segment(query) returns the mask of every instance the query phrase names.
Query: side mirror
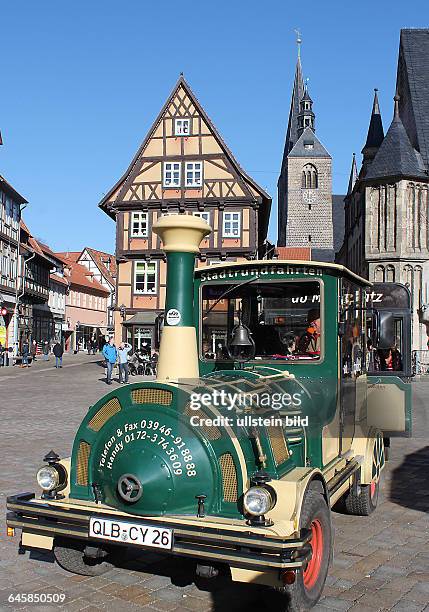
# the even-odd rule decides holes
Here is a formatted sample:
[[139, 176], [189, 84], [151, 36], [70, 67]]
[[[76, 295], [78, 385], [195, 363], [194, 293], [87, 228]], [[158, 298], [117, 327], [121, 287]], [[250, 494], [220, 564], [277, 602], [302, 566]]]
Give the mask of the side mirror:
[[378, 322], [377, 339], [377, 348], [382, 349], [388, 349], [393, 347], [395, 343], [394, 322], [394, 318], [392, 312], [378, 311], [378, 315], [377, 318]]
[[156, 318], [155, 323], [155, 329], [154, 348], [159, 351], [160, 346], [160, 342], [162, 331], [164, 324], [164, 313], [160, 313]]

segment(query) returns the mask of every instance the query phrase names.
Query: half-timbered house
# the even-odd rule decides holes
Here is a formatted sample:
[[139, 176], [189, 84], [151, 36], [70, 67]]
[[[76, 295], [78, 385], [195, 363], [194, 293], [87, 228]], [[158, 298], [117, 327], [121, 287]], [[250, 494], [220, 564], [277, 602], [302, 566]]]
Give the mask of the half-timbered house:
[[115, 322], [115, 336], [130, 340], [135, 348], [153, 349], [155, 319], [164, 307], [166, 275], [165, 259], [159, 239], [152, 231], [152, 226], [159, 216], [174, 213], [199, 215], [207, 221], [213, 230], [208, 239], [204, 241], [198, 265], [257, 258], [264, 249], [268, 226], [271, 198], [239, 165], [183, 77], [181, 76], [126, 172], [98, 205], [117, 222], [116, 253], [118, 265]]

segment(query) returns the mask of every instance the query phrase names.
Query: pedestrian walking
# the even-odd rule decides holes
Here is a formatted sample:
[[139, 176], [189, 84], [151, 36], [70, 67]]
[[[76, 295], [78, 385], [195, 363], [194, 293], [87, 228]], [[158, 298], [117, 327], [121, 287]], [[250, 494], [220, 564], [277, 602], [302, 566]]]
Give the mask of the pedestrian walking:
[[90, 350], [91, 350], [93, 355], [97, 354], [96, 353], [97, 347], [97, 340], [95, 335], [94, 334], [91, 338], [90, 343]]
[[132, 347], [129, 343], [121, 342], [118, 349], [119, 378], [119, 383], [127, 384], [129, 376], [128, 358], [128, 354], [132, 349]]
[[5, 349], [2, 344], [1, 342], [0, 345], [0, 367], [2, 367], [4, 365]]
[[104, 346], [102, 351], [104, 358], [105, 356], [107, 373], [106, 381], [108, 385], [112, 385], [112, 371], [117, 359], [117, 350], [114, 344], [114, 340], [112, 336]]
[[29, 367], [29, 357], [30, 349], [29, 344], [27, 340], [24, 340], [22, 346], [22, 362], [21, 367]]
[[53, 349], [53, 353], [55, 357], [56, 363], [55, 361], [55, 366], [57, 369], [62, 367], [63, 348], [61, 344], [58, 342], [54, 345]]
[[42, 351], [43, 353], [43, 359], [46, 361], [50, 360], [49, 359], [49, 345], [48, 341], [45, 341], [43, 345]]
[[34, 339], [31, 345], [31, 352], [32, 362], [34, 362], [38, 359], [36, 359], [37, 351], [37, 343]]

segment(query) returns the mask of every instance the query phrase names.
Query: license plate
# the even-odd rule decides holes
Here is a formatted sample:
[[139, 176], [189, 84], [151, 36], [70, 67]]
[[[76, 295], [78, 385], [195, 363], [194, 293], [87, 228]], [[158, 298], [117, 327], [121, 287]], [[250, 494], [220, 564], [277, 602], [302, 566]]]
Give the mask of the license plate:
[[172, 544], [173, 530], [159, 527], [160, 528], [147, 525], [101, 518], [91, 517], [89, 527], [89, 537], [135, 545], [166, 549], [172, 549]]

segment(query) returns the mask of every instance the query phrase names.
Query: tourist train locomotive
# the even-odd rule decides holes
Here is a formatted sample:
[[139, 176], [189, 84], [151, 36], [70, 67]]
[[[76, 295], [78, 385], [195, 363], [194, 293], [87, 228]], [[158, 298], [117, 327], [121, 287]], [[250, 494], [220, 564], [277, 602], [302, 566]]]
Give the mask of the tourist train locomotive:
[[409, 383], [392, 372], [367, 375], [370, 347], [391, 350], [395, 343], [392, 317], [373, 308], [366, 297], [369, 283], [339, 265], [314, 262], [254, 261], [221, 264], [194, 270], [196, 252], [210, 229], [202, 219], [186, 215], [162, 217], [153, 228], [161, 237], [168, 261], [166, 306], [161, 341], [157, 381], [130, 384], [114, 390], [89, 409], [76, 434], [70, 459], [61, 459], [51, 451], [37, 476], [43, 494], [19, 494], [8, 497], [8, 528], [22, 528], [21, 549], [52, 549], [59, 564], [67, 570], [95, 576], [109, 569], [121, 547], [159, 551], [193, 560], [196, 575], [216, 580], [219, 575], [229, 575], [233, 581], [261, 584], [285, 594], [277, 603], [278, 608], [307, 609], [315, 604], [322, 593], [332, 552], [331, 507], [340, 503], [349, 514], [369, 515], [376, 507], [385, 458], [383, 438], [410, 434], [411, 408]]

